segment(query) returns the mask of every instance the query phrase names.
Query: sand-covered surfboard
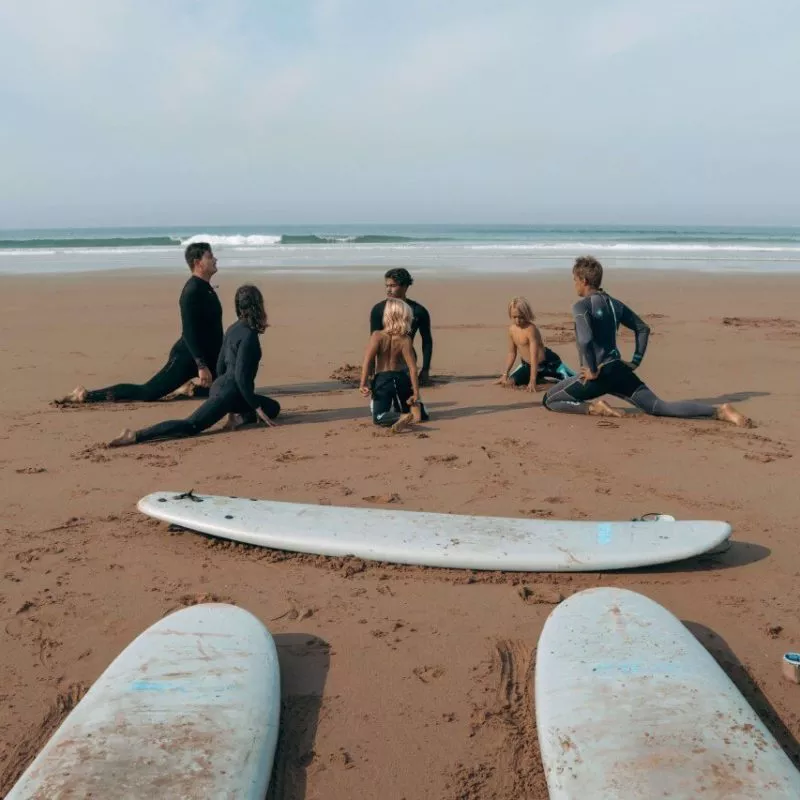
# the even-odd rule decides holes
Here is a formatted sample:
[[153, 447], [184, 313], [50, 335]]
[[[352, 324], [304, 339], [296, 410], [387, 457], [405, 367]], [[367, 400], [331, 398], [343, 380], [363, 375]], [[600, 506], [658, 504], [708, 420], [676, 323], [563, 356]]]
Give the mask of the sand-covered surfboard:
[[245, 610], [226, 604], [201, 604], [175, 612], [144, 631], [108, 667], [57, 730], [8, 795], [6, 800], [58, 800], [62, 798], [224, 798], [263, 800], [270, 778], [278, 731], [280, 707], [280, 683], [277, 653], [271, 636], [259, 620]]
[[597, 588], [579, 592], [560, 604], [548, 617], [538, 643], [535, 674], [535, 700], [538, 735], [551, 800], [653, 800], [664, 797], [673, 800], [789, 800], [800, 798], [800, 774], [744, 697], [704, 647], [678, 619], [661, 606], [641, 594], [617, 588]]
[[731, 529], [727, 523], [716, 521], [617, 521], [603, 522], [538, 520], [315, 505], [174, 492], [157, 492], [139, 500], [138, 510], [157, 519], [225, 539], [277, 549], [331, 556], [352, 556], [372, 560], [437, 567], [521, 571], [592, 571], [639, 567], [684, 559], [709, 551], [729, 539]]

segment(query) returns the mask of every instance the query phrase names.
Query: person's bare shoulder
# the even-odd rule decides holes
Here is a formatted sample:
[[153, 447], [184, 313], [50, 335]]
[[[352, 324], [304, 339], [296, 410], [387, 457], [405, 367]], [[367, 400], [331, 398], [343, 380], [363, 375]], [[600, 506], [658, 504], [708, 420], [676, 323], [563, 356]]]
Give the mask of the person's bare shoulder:
[[531, 323], [529, 336], [535, 340], [539, 344], [543, 343], [542, 335], [538, 327], [535, 323]]

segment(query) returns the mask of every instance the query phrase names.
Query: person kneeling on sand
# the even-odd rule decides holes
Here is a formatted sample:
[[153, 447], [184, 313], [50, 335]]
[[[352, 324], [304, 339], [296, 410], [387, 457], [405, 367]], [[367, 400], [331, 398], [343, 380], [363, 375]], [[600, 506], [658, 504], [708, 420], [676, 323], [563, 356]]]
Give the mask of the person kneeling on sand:
[[259, 338], [268, 326], [262, 293], [255, 286], [245, 285], [236, 290], [235, 307], [238, 319], [225, 334], [217, 366], [218, 376], [212, 385], [209, 398], [191, 415], [183, 420], [169, 420], [138, 431], [127, 429], [109, 444], [112, 448], [159, 439], [169, 439], [196, 435], [210, 427], [228, 414], [226, 429], [234, 429], [248, 423], [259, 422], [272, 427], [280, 411], [280, 404], [272, 399], [255, 393], [254, 384], [262, 353]]
[[[534, 314], [530, 305], [524, 297], [515, 297], [509, 302], [508, 313], [512, 322], [508, 330], [508, 352], [504, 371], [495, 383], [504, 386], [518, 387], [523, 386], [531, 393], [539, 390], [538, 383], [546, 381], [557, 382], [576, 374], [566, 366], [555, 352], [545, 346], [540, 332], [534, 321]], [[513, 366], [517, 358], [518, 353], [520, 358], [520, 364], [512, 371]], [[535, 365], [535, 369], [531, 370], [531, 365]]]
[[[603, 416], [621, 417], [622, 413], [608, 405], [601, 397], [607, 394], [616, 395], [650, 415], [685, 418], [713, 418], [743, 427], [753, 426], [750, 420], [727, 403], [718, 406], [692, 401], [667, 402], [656, 396], [634, 371], [641, 363], [647, 347], [650, 329], [631, 309], [602, 290], [603, 267], [594, 257], [586, 256], [577, 259], [573, 267], [573, 278], [576, 291], [581, 299], [572, 308], [582, 374], [564, 380], [546, 392], [542, 403], [550, 411], [587, 413]], [[620, 324], [635, 332], [635, 351], [630, 363], [623, 361], [615, 339]]]
[[[410, 427], [411, 423], [421, 421], [422, 406], [419, 395], [419, 380], [415, 355], [410, 334], [412, 323], [412, 309], [405, 301], [396, 299], [387, 299], [383, 310], [382, 329], [372, 332], [365, 352], [360, 379], [360, 392], [364, 397], [372, 397], [370, 405], [374, 424], [391, 427], [393, 432], [400, 432]], [[392, 409], [393, 404], [400, 408], [400, 412]]]
[[182, 290], [179, 302], [182, 330], [181, 336], [171, 348], [166, 365], [145, 384], [118, 384], [90, 391], [82, 386], [76, 387], [69, 396], [58, 402], [76, 403], [123, 402], [153, 402], [174, 394], [185, 394], [208, 397], [223, 339], [222, 310], [217, 294], [210, 284], [210, 280], [217, 271], [217, 261], [208, 242], [195, 242], [185, 249], [185, 260], [192, 274]]

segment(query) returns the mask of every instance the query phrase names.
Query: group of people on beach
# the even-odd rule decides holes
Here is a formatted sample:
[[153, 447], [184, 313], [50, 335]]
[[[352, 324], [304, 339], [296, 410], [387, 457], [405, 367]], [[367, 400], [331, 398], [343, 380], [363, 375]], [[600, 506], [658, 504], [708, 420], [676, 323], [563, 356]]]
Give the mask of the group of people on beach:
[[[191, 274], [180, 295], [181, 335], [172, 347], [165, 366], [145, 384], [119, 384], [91, 391], [79, 385], [64, 401], [71, 403], [152, 401], [183, 396], [206, 398], [204, 402], [186, 419], [169, 420], [138, 430], [126, 429], [108, 445], [117, 446], [197, 435], [227, 416], [226, 430], [250, 424], [273, 426], [281, 410], [278, 401], [255, 392], [255, 380], [262, 354], [259, 337], [269, 327], [263, 295], [257, 287], [247, 284], [238, 288], [234, 300], [237, 319], [223, 335], [221, 302], [210, 282], [217, 270], [217, 260], [209, 244], [200, 242], [188, 245], [184, 255]], [[572, 309], [580, 368], [576, 374], [544, 342], [527, 299], [516, 296], [509, 304], [508, 350], [504, 370], [495, 383], [536, 392], [546, 388], [542, 403], [549, 411], [619, 417], [623, 414], [601, 398], [613, 394], [651, 415], [688, 418], [712, 418], [745, 427], [753, 423], [729, 404], [712, 405], [695, 401], [664, 402], [636, 374], [648, 346], [650, 327], [628, 307], [602, 290], [603, 268], [593, 256], [578, 257], [571, 270], [578, 299]], [[429, 418], [419, 390], [429, 384], [433, 344], [430, 315], [423, 305], [405, 296], [414, 281], [406, 268], [393, 268], [385, 273], [386, 299], [373, 307], [370, 314], [370, 335], [361, 369], [359, 391], [369, 399], [373, 422], [399, 432]], [[635, 350], [630, 362], [624, 360], [616, 342], [620, 324], [635, 333]], [[419, 369], [413, 342], [419, 332], [422, 346], [422, 365]]]

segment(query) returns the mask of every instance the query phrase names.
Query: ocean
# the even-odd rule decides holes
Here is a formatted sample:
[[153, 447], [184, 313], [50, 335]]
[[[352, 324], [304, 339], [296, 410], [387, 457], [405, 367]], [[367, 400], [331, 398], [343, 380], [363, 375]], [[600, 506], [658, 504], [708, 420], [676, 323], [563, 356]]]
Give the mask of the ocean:
[[356, 275], [402, 266], [417, 273], [429, 273], [444, 277], [466, 274], [503, 274], [563, 269], [578, 255], [593, 254], [607, 267], [652, 270], [678, 270], [764, 273], [800, 272], [800, 228], [570, 225], [319, 225], [312, 225], [74, 229], [66, 230], [0, 230], [0, 274], [44, 274], [136, 269], [167, 271], [183, 267], [182, 249], [192, 241], [210, 241], [223, 268], [301, 275], [329, 274]]

